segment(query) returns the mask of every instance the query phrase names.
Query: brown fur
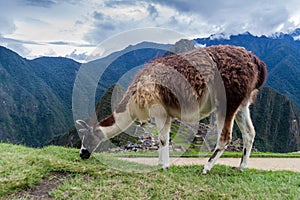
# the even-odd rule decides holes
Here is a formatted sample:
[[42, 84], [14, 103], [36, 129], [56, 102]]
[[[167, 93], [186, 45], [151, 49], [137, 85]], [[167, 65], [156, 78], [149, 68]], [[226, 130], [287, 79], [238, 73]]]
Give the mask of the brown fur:
[[[184, 93], [186, 89], [186, 83], [178, 83], [179, 80], [174, 77], [169, 79], [166, 77], [161, 78], [168, 81], [169, 85], [174, 85], [178, 87], [172, 89], [176, 91], [176, 94], [183, 94], [185, 98], [191, 99], [190, 95], [196, 95], [197, 100], [201, 100], [200, 99], [207, 88], [207, 84], [208, 80], [207, 77], [203, 77], [204, 73], [202, 69], [213, 63], [211, 59], [206, 52], [197, 50], [198, 51], [192, 51], [188, 53], [190, 54], [185, 54], [173, 55], [162, 58], [156, 60], [151, 63], [153, 65], [161, 64], [166, 67], [172, 68], [181, 75], [182, 75], [187, 82], [193, 88], [196, 93], [194, 94], [184, 94]], [[168, 88], [163, 85], [155, 85], [159, 91], [162, 98], [163, 103], [167, 105], [172, 107], [179, 108], [180, 105], [176, 96], [171, 92], [169, 88]], [[206, 73], [212, 73], [208, 71], [207, 71]], [[178, 88], [179, 85], [182, 88]]]
[[[241, 163], [240, 168], [242, 170], [246, 167], [255, 134], [255, 131], [249, 115], [249, 104], [254, 102], [258, 89], [265, 82], [267, 73], [265, 64], [253, 54], [244, 48], [235, 46], [221, 45], [197, 49], [175, 55], [170, 55], [155, 60], [149, 63], [141, 70], [137, 74], [131, 83], [121, 101], [113, 114], [101, 120], [98, 125], [102, 126], [103, 133], [96, 127], [100, 140], [105, 137], [107, 139], [119, 134], [121, 129], [128, 127], [132, 122], [132, 120], [147, 121], [151, 115], [155, 118], [158, 128], [160, 128], [161, 144], [160, 155], [163, 159], [163, 167], [168, 167], [168, 158], [163, 158], [169, 155], [166, 147], [168, 141], [171, 119], [176, 118], [185, 122], [195, 122], [207, 116], [216, 109], [217, 129], [221, 131], [216, 147], [215, 151], [209, 161], [204, 167], [202, 173], [206, 174], [216, 162], [231, 141], [234, 118], [240, 127], [245, 142], [243, 158], [246, 161]], [[241, 120], [245, 114], [245, 121]], [[162, 120], [166, 120], [164, 125]], [[82, 120], [77, 123], [82, 124]], [[103, 127], [109, 127], [107, 130]]]
[[266, 80], [266, 67], [264, 63], [260, 60], [253, 54], [249, 52], [243, 47], [227, 46], [228, 45], [222, 46], [218, 46], [207, 47], [206, 49], [212, 57], [217, 64], [220, 73], [223, 80], [226, 92], [227, 100], [227, 108], [237, 109], [244, 99], [249, 98], [252, 91], [259, 88]]
[[[132, 99], [135, 105], [140, 109], [149, 109], [152, 105], [157, 103], [163, 105], [169, 116], [174, 117], [170, 110], [178, 110], [178, 113], [187, 108], [191, 110], [198, 108], [192, 106], [192, 102], [197, 102], [198, 106], [202, 104], [203, 94], [207, 92], [209, 83], [215, 81], [216, 71], [220, 73], [225, 89], [227, 104], [226, 116], [220, 139], [225, 143], [231, 142], [231, 130], [232, 122], [236, 112], [246, 99], [250, 99], [250, 103], [254, 101], [256, 94], [256, 90], [265, 82], [267, 73], [265, 64], [253, 54], [242, 47], [223, 45], [219, 46], [213, 46], [201, 49], [197, 49], [179, 54], [166, 56], [155, 60], [149, 63], [136, 75], [116, 110], [117, 113], [124, 112], [129, 101]], [[140, 118], [137, 114], [140, 111], [134, 111], [137, 113], [131, 113], [133, 118]], [[221, 89], [216, 86], [215, 91]], [[107, 124], [106, 121], [101, 124]], [[187, 89], [189, 86], [192, 90]]]
[[[260, 87], [265, 81], [267, 72], [265, 64], [254, 55], [242, 47], [223, 45], [219, 46], [213, 46], [201, 49], [197, 49], [176, 55], [172, 55], [157, 59], [147, 64], [136, 76], [133, 80], [126, 93], [116, 110], [117, 113], [125, 111], [130, 98], [134, 98], [135, 103], [141, 108], [147, 108], [154, 103], [160, 103], [166, 108], [175, 108], [180, 110], [179, 99], [184, 99], [187, 104], [194, 98], [200, 103], [203, 94], [207, 89], [207, 84], [215, 78], [215, 68], [217, 67], [224, 83], [227, 99], [227, 117], [232, 117], [240, 105], [247, 98], [249, 98], [252, 91]], [[190, 85], [194, 91], [186, 90], [187, 83], [183, 83], [177, 79], [183, 77]], [[140, 82], [141, 87], [137, 88]]]
[[[216, 66], [212, 59], [206, 51], [202, 49], [198, 49], [185, 53], [176, 55], [172, 55], [157, 59], [149, 63], [135, 76], [124, 97], [115, 111], [119, 113], [125, 111], [127, 103], [129, 102], [130, 97], [134, 98], [136, 104], [141, 108], [145, 108], [153, 103], [160, 103], [166, 108], [171, 108], [180, 109], [179, 98], [182, 105], [182, 100], [187, 103], [191, 102], [193, 98], [200, 102], [203, 94], [207, 89], [207, 83], [212, 80], [215, 72], [212, 66]], [[188, 85], [193, 89], [191, 94], [191, 90], [187, 90]], [[138, 88], [138, 84], [140, 84], [141, 88]]]
[[250, 102], [254, 102], [257, 93], [257, 89], [265, 82], [267, 73], [265, 64], [254, 55], [242, 47], [229, 46], [214, 46], [206, 48], [209, 53], [217, 64], [220, 73], [223, 80], [226, 92], [227, 104], [227, 108], [226, 117], [223, 130], [222, 131], [220, 139], [222, 142], [227, 143], [231, 141], [231, 132], [232, 120], [234, 115], [238, 108], [246, 99], [250, 99]]
[[112, 114], [108, 116], [101, 120], [100, 119], [99, 125], [103, 127], [105, 127], [112, 126], [115, 122], [115, 120], [113, 114]]

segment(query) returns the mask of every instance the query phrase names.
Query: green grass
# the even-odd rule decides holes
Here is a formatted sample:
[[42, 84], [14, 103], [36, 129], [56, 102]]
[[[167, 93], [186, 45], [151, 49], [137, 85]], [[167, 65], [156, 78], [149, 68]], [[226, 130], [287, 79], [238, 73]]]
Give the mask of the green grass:
[[[263, 152], [252, 152], [250, 157], [257, 158], [300, 158], [300, 153], [295, 152], [287, 153], [283, 153]], [[117, 157], [157, 157], [159, 153], [155, 152], [145, 152], [139, 151], [141, 152], [128, 152], [115, 153], [113, 154]], [[212, 154], [212, 152], [170, 152], [170, 157], [210, 157]], [[225, 151], [222, 155], [222, 157], [235, 158], [239, 158], [242, 156], [242, 152], [227, 152]]]
[[49, 191], [50, 195], [55, 199], [298, 199], [300, 191], [300, 173], [285, 171], [268, 171], [249, 169], [243, 172], [234, 171], [229, 167], [217, 165], [206, 175], [200, 175], [199, 171], [203, 166], [187, 166], [183, 167], [175, 166], [171, 166], [167, 171], [159, 170], [155, 167], [151, 167], [118, 160], [110, 154], [95, 154], [88, 160], [81, 160], [78, 155], [78, 150], [69, 148], [51, 146], [40, 149], [27, 148], [23, 146], [6, 144], [0, 143], [0, 199], [15, 199], [20, 197], [19, 194], [27, 188], [33, 188], [43, 177], [47, 177], [52, 171], [65, 172], [71, 175], [67, 177], [53, 191]]

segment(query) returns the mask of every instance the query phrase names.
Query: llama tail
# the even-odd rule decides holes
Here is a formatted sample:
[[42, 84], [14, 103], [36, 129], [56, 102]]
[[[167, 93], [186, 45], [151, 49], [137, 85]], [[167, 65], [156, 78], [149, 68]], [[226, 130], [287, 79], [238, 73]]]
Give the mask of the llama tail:
[[255, 56], [254, 57], [254, 61], [257, 66], [258, 72], [258, 79], [256, 85], [256, 89], [260, 88], [266, 81], [268, 72], [267, 73], [267, 68], [265, 63]]

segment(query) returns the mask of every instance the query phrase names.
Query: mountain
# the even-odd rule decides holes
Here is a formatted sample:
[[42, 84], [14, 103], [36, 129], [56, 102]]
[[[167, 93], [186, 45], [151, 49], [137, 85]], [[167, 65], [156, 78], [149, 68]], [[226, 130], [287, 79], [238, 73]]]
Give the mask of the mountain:
[[300, 39], [300, 28], [298, 28], [294, 30], [289, 32], [289, 33], [276, 32], [276, 33], [271, 36], [271, 38], [278, 39], [288, 38], [292, 37], [294, 41], [295, 40], [296, 41]]
[[50, 140], [54, 136], [63, 132], [70, 124], [69, 116], [65, 112], [65, 108], [58, 96], [54, 94], [50, 87], [39, 77], [32, 71], [32, 66], [29, 61], [21, 57], [17, 54], [3, 47], [0, 47], [0, 129], [0, 140], [15, 143], [21, 143], [30, 146], [42, 146], [44, 141]]
[[[28, 60], [3, 47], [0, 47], [0, 140], [15, 143], [20, 143], [30, 146], [38, 147], [54, 141], [55, 144], [66, 144], [69, 139], [68, 131], [74, 133], [73, 118], [78, 115], [71, 105], [76, 106], [72, 98], [76, 77], [82, 69], [89, 68], [84, 75], [87, 81], [82, 83], [82, 94], [88, 99], [90, 95], [84, 92], [90, 90], [91, 83], [95, 84], [94, 99], [83, 104], [84, 107], [89, 107], [86, 116], [81, 119], [88, 119], [94, 111], [97, 104], [107, 89], [117, 83], [126, 88], [130, 80], [143, 64], [166, 54], [171, 45], [156, 44], [144, 42], [113, 53], [106, 57], [82, 64], [66, 58], [43, 57], [32, 60]], [[248, 33], [227, 37], [212, 37], [195, 39], [199, 44], [207, 46], [221, 44], [227, 44], [243, 46], [256, 54], [267, 64], [269, 73], [267, 85], [277, 90], [263, 89], [267, 90], [254, 107], [253, 120], [257, 129], [257, 138], [256, 145], [259, 150], [284, 152], [289, 151], [299, 150], [299, 129], [298, 110], [300, 103], [300, 81], [300, 58], [298, 58], [300, 51], [299, 41], [295, 40], [292, 35], [287, 34], [279, 37], [254, 36]], [[177, 52], [184, 51], [193, 46], [188, 41], [184, 40], [176, 44], [171, 50]], [[101, 112], [107, 112], [109, 107], [101, 106]]]
[[[202, 39], [196, 39], [197, 46], [208, 46], [222, 44], [226, 44], [243, 46], [261, 57], [267, 64], [269, 74], [267, 84], [286, 94], [286, 96], [279, 93], [270, 87], [263, 88], [260, 92], [256, 104], [252, 106], [252, 117], [254, 125], [256, 128], [257, 135], [254, 143], [255, 147], [261, 151], [282, 152], [298, 151], [300, 148], [300, 110], [294, 103], [300, 103], [300, 61], [299, 57], [300, 49], [300, 42], [292, 38], [300, 34], [300, 28], [289, 35], [285, 34], [277, 38], [255, 37], [249, 33], [233, 36], [229, 38], [216, 36]], [[192, 50], [191, 41], [181, 40], [175, 44], [174, 51], [187, 48]], [[234, 135], [241, 137], [236, 125]]]
[[295, 105], [288, 97], [281, 94], [269, 87], [264, 87], [259, 93], [257, 97], [256, 103], [251, 107], [251, 114], [253, 121], [254, 126], [256, 130], [256, 136], [254, 146], [261, 151], [276, 152], [290, 152], [299, 151], [300, 147], [300, 111]]
[[[28, 146], [39, 147], [68, 132], [73, 123], [72, 97], [74, 84], [77, 74], [81, 67], [91, 66], [91, 72], [87, 75], [89, 80], [96, 80], [97, 86], [95, 102], [98, 102], [105, 91], [113, 84], [117, 82], [127, 72], [134, 68], [138, 68], [148, 61], [163, 55], [170, 45], [157, 44], [144, 42], [134, 46], [130, 46], [123, 50], [112, 54], [104, 58], [96, 60], [86, 64], [82, 64], [67, 58], [59, 57], [43, 57], [32, 60], [24, 59], [14, 52], [4, 47], [0, 47], [0, 141], [24, 144]], [[96, 72], [100, 69], [104, 72], [102, 77], [95, 77]], [[91, 111], [93, 111], [96, 104], [91, 104]], [[133, 71], [129, 75], [134, 76]], [[121, 83], [126, 84], [124, 81]]]
[[101, 98], [101, 97], [108, 88], [117, 83], [126, 88], [130, 81], [141, 67], [146, 63], [165, 54], [170, 45], [159, 44], [144, 42], [133, 46], [129, 46], [121, 51], [115, 52], [103, 58], [92, 61], [82, 65], [80, 70], [77, 75], [78, 77], [74, 85], [73, 95], [75, 96], [73, 103], [73, 113], [75, 119], [87, 119], [94, 112], [96, 104]]
[[294, 39], [296, 33], [300, 32], [299, 30], [297, 30], [290, 34], [276, 34], [281, 36], [272, 37], [260, 36], [261, 37], [254, 36], [249, 33], [234, 35], [230, 36], [229, 38], [217, 36], [213, 36], [206, 38], [200, 38], [193, 40], [198, 44], [207, 46], [223, 44], [242, 46], [251, 51], [255, 54], [265, 62], [268, 68], [268, 77], [266, 85], [267, 85], [277, 90], [277, 91], [290, 97], [297, 106], [300, 107], [300, 41]]
[[[288, 97], [281, 94], [269, 87], [263, 87], [258, 94], [255, 104], [251, 106], [251, 112], [252, 120], [256, 130], [256, 135], [254, 145], [259, 151], [268, 152], [294, 152], [300, 150], [300, 111]], [[119, 97], [124, 91], [117, 85], [108, 89], [103, 96], [103, 97], [98, 103], [95, 110], [97, 118], [100, 120], [111, 113], [111, 102], [112, 94], [114, 98]], [[75, 127], [72, 127], [67, 134], [58, 136], [48, 144], [55, 145], [70, 146], [80, 148], [81, 144]], [[112, 147], [112, 143], [118, 146], [121, 146], [125, 144], [129, 141], [134, 141], [134, 138], [123, 133], [101, 145], [101, 150], [106, 150], [110, 147]], [[233, 134], [234, 138], [238, 137], [242, 137], [240, 132], [236, 125], [235, 125]]]
[[[290, 152], [300, 150], [300, 111], [290, 98], [279, 93], [270, 87], [263, 87], [260, 91], [255, 104], [251, 108], [252, 119], [257, 133], [254, 145], [259, 151], [282, 152]], [[172, 52], [178, 53], [196, 48], [190, 44], [194, 42], [184, 39], [175, 43], [174, 47], [171, 48]], [[285, 60], [285, 59], [277, 64], [281, 70], [291, 69], [295, 72], [300, 69], [300, 65], [299, 60], [291, 59], [293, 60]], [[289, 74], [284, 71], [277, 75], [282, 79], [285, 78], [293, 87], [297, 87], [297, 83], [292, 83], [292, 80], [296, 79], [300, 79], [300, 77], [295, 77], [291, 78], [294, 74]], [[234, 135], [241, 137], [241, 134], [235, 125]], [[241, 37], [246, 36], [246, 38], [253, 37], [251, 34], [248, 33], [240, 36]], [[270, 83], [273, 87], [278, 85], [272, 82]], [[274, 74], [270, 74], [271, 78], [273, 81]], [[292, 58], [296, 58], [296, 55], [293, 55]], [[245, 39], [241, 39], [243, 42]], [[287, 55], [289, 52], [285, 52]], [[290, 58], [290, 55], [286, 56]], [[288, 91], [290, 91], [289, 87]]]
[[[264, 87], [259, 94], [256, 103], [252, 107], [252, 116], [253, 122], [256, 128], [257, 134], [255, 142], [255, 147], [261, 151], [283, 152], [298, 151], [300, 148], [300, 123], [300, 111], [290, 98], [279, 93], [270, 87]], [[258, 46], [256, 51], [259, 53], [263, 51], [259, 47], [260, 40], [273, 40], [265, 37], [255, 37], [248, 33], [243, 35], [237, 36], [239, 38], [232, 42], [236, 43], [243, 40], [245, 45], [247, 40], [253, 40], [251, 44], [254, 46]], [[169, 50], [172, 52], [176, 52], [176, 53], [188, 50], [194, 48], [188, 40], [180, 40]], [[294, 88], [298, 85], [291, 83], [295, 78], [296, 80], [300, 77], [294, 77], [292, 78], [278, 75], [277, 77], [270, 72], [270, 71], [277, 72], [275, 71], [270, 58], [268, 68], [269, 68], [269, 78], [273, 80], [278, 77], [281, 79], [285, 78], [290, 85]], [[282, 59], [281, 63], [275, 63], [275, 68], [285, 69], [286, 68], [293, 70], [292, 67], [296, 67], [294, 70], [298, 69], [300, 65], [295, 62], [292, 64], [286, 59]], [[107, 110], [104, 102], [110, 105], [110, 101], [102, 100], [101, 106], [103, 110]], [[74, 139], [76, 136], [76, 130], [72, 129], [69, 133]], [[291, 47], [289, 47], [286, 52], [281, 52], [287, 57], [289, 56]], [[242, 136], [235, 127], [235, 136]], [[276, 52], [264, 57], [266, 59], [276, 53]], [[270, 81], [267, 86], [271, 84], [277, 86], [274, 82]], [[290, 88], [285, 89], [286, 92], [293, 91]], [[282, 75], [288, 75], [288, 73], [282, 72]], [[214, 39], [213, 42], [221, 42], [218, 40]], [[286, 45], [286, 41], [280, 41]], [[294, 59], [296, 55], [291, 54]], [[96, 112], [101, 112], [100, 108]], [[278, 45], [277, 40], [274, 44]], [[105, 99], [110, 99], [109, 97], [105, 97]], [[203, 43], [207, 45], [208, 42]], [[256, 49], [253, 46], [252, 49]]]
[[91, 67], [93, 70], [91, 76], [95, 75], [95, 71], [103, 71], [100, 78], [99, 76], [94, 77], [99, 80], [99, 85], [96, 97], [97, 101], [100, 100], [101, 95], [110, 87], [114, 84], [118, 82], [125, 88], [129, 84], [130, 80], [141, 67], [146, 63], [156, 58], [164, 56], [167, 51], [172, 45], [164, 44], [159, 44], [147, 42], [143, 42], [133, 46], [131, 45], [120, 51], [111, 54], [104, 58], [98, 59], [88, 63], [86, 65]]
[[36, 59], [29, 61], [32, 67], [33, 72], [47, 84], [68, 110], [68, 115], [71, 116], [72, 114], [72, 95], [70, 95], [73, 89], [73, 85], [78, 71], [81, 65], [82, 64], [68, 58], [58, 57], [41, 57]]

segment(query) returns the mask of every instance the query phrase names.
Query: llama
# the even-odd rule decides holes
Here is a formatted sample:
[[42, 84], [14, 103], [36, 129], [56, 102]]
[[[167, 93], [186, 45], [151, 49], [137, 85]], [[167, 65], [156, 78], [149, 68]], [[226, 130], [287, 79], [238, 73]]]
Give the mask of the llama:
[[147, 122], [150, 118], [154, 118], [159, 134], [160, 145], [159, 152], [159, 164], [166, 170], [169, 166], [169, 133], [172, 119], [175, 118], [183, 122], [197, 122], [215, 112], [216, 114], [218, 136], [217, 143], [212, 155], [202, 170], [202, 174], [206, 174], [214, 165], [231, 141], [234, 119], [242, 133], [243, 143], [243, 152], [240, 166], [235, 169], [243, 171], [247, 165], [251, 151], [255, 135], [255, 130], [251, 120], [250, 114], [249, 105], [254, 102], [258, 90], [265, 82], [267, 73], [266, 66], [260, 59], [253, 54], [242, 47], [223, 45], [219, 45], [191, 50], [191, 51], [159, 58], [147, 63], [145, 67], [139, 71], [129, 86], [121, 101], [111, 115], [101, 120], [92, 126], [88, 125], [84, 120], [76, 120], [77, 129], [82, 139], [82, 146], [80, 152], [81, 158], [89, 158], [91, 154], [98, 146], [100, 142], [113, 137], [125, 130], [136, 120], [142, 123]]

